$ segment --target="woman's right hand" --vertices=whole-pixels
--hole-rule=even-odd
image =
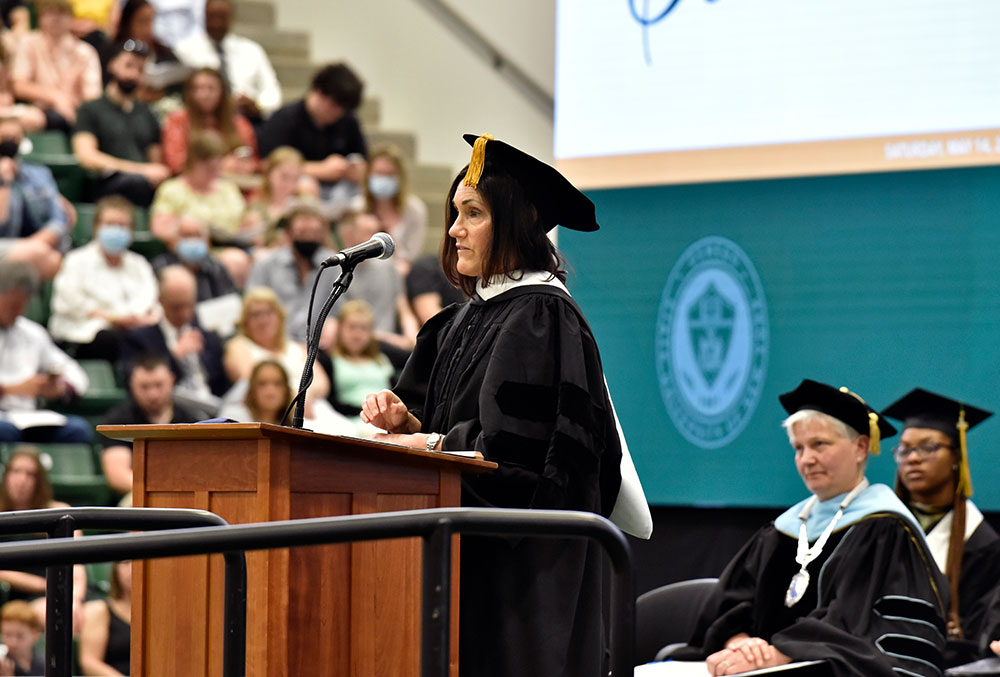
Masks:
[[[362,406],[361,417],[362,421],[392,433],[400,433],[411,434],[419,431],[421,426],[419,421],[409,412],[406,406],[396,394],[389,390],[383,390],[378,392],[367,395]]]
[[[992,650],[994,654],[1000,655],[1000,640],[991,641],[989,646],[991,650]]]

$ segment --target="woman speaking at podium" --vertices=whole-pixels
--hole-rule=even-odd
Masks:
[[[598,230],[593,204],[554,168],[491,136],[464,136],[473,147],[471,163],[453,180],[448,199],[448,229],[440,257],[446,274],[471,300],[448,307],[426,323],[396,388],[367,396],[361,418],[391,433],[376,438],[427,450],[477,450],[499,466],[496,471],[463,479],[462,506],[583,510],[609,516],[619,491],[622,442],[606,386],[596,342],[580,310],[567,291],[561,259],[545,233],[557,225],[581,231]],[[461,553],[460,670],[462,675],[562,675],[574,677],[607,674],[601,616],[601,557],[597,546],[583,541],[463,536]]]

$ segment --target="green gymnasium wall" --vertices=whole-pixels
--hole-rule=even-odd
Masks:
[[[560,247],[570,263],[570,287],[596,334],[615,404],[650,503],[663,505],[784,506],[800,500],[806,492],[794,468],[793,453],[779,424],[784,415],[776,397],[806,377],[853,389],[879,409],[918,385],[1000,413],[1000,167],[589,191],[602,229],[593,235],[560,230]],[[968,434],[976,503],[985,510],[1000,510],[1000,414]],[[871,458],[869,478],[891,484],[895,467],[888,449],[898,438],[891,439],[880,457]]]

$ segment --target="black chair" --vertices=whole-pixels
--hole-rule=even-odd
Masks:
[[[661,650],[669,645],[682,645],[690,639],[703,606],[716,588],[717,578],[704,578],[676,582],[643,593],[636,599],[636,620],[635,665],[641,665],[658,659]]]

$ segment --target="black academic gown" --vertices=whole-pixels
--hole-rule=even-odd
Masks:
[[[795,661],[827,659],[835,677],[898,677],[904,675],[940,677],[945,634],[946,584],[912,522],[896,513],[876,513],[835,530],[818,558],[807,567],[812,580],[804,597],[790,609],[784,605],[786,589],[800,566],[795,562],[797,539],[778,531],[773,523],[761,529],[727,567],[721,577],[715,597],[706,607],[690,644],[703,648],[705,656],[722,649],[729,638],[741,632],[765,639]]]
[[[422,424],[422,432],[444,432],[444,450],[477,450],[500,466],[493,473],[469,475],[463,479],[462,506],[584,510],[608,515],[619,490],[621,450],[595,340],[574,301],[564,292],[548,285],[519,286],[485,302],[477,297],[465,304],[449,306],[425,325],[395,390]],[[605,674],[605,642],[601,624],[602,580],[601,552],[595,544],[579,540],[462,537],[461,546],[460,675],[534,675],[581,677]]]
[[[986,647],[982,635],[986,629],[990,600],[1000,581],[1000,535],[984,520],[965,542],[959,584],[959,614],[964,636],[963,640],[949,640],[945,655],[945,667],[961,665],[991,654]],[[927,533],[932,533],[937,525]]]

